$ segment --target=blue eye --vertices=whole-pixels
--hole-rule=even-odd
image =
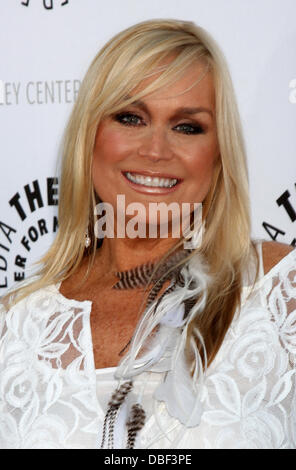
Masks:
[[[142,119],[138,116],[136,114],[128,113],[119,113],[114,116],[114,119],[118,122],[124,125],[129,126],[136,126],[142,123]]]
[[[144,120],[138,115],[131,112],[122,112],[113,116],[114,120],[125,126],[136,127],[141,125],[145,125]],[[180,133],[188,135],[195,135],[204,133],[204,130],[202,126],[198,124],[188,123],[180,123],[172,129]]]
[[[199,125],[195,125],[186,123],[182,124],[180,124],[174,127],[176,128],[173,128],[180,132],[189,135],[194,135],[204,133],[204,129]]]

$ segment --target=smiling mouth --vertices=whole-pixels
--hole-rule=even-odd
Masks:
[[[176,178],[154,177],[145,175],[137,174],[139,173],[124,172],[125,177],[130,181],[135,184],[141,185],[141,186],[161,188],[171,188],[177,185],[180,180]]]

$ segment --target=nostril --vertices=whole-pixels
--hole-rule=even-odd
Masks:
[[[168,145],[162,145],[151,142],[150,144],[143,145],[139,146],[138,151],[138,155],[142,157],[150,158],[151,160],[158,161],[164,159],[169,159],[172,157],[172,153]]]

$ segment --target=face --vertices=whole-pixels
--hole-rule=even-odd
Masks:
[[[202,202],[210,189],[214,166],[219,156],[219,152],[215,119],[215,99],[212,75],[208,71],[199,82],[192,86],[204,73],[206,65],[199,63],[191,65],[183,77],[175,83],[152,93],[124,108],[113,116],[105,118],[98,127],[95,144],[93,163],[93,182],[95,190],[102,201],[111,203],[116,213],[117,194],[125,195],[125,205],[136,202],[145,205],[147,215],[150,202],[170,204],[174,202],[180,204]],[[132,95],[142,89],[154,78],[141,82]]]

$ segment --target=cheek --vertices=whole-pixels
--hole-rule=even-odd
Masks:
[[[113,186],[116,184],[116,179],[120,170],[120,164],[126,157],[129,153],[129,148],[125,139],[123,139],[119,132],[102,125],[102,127],[98,130],[95,143],[92,166],[92,178],[95,190],[101,199],[107,201],[110,195],[110,185]]]
[[[94,153],[94,160],[98,160],[101,165],[116,164],[114,163],[119,162],[131,154],[133,147],[131,140],[124,134],[117,129],[115,129],[110,126],[103,126],[99,130],[96,137]]]
[[[96,140],[94,151],[94,162],[98,164],[103,166],[104,164],[113,163],[118,159],[118,157],[121,153],[121,146],[120,141],[115,134],[110,133],[110,135],[102,138],[99,136]]]
[[[205,177],[208,175],[210,176],[213,170],[213,168],[218,156],[218,146],[216,140],[211,140],[210,142],[206,141],[200,144],[198,148],[193,151],[190,157],[187,162],[189,170],[194,178],[200,178]]]
[[[120,155],[122,154],[120,142],[116,134],[111,132],[102,132],[97,134],[94,150],[92,166],[92,175],[94,186],[98,193],[98,188],[102,188],[104,186],[102,183],[106,183],[107,179],[112,173],[116,167],[116,163],[120,160]]]
[[[190,184],[188,188],[190,192],[188,195],[190,199],[199,202],[204,201],[210,189],[214,173],[214,169],[219,156],[219,149],[216,140],[213,140],[202,143],[191,155],[191,158],[187,160],[187,171],[190,175]]]

